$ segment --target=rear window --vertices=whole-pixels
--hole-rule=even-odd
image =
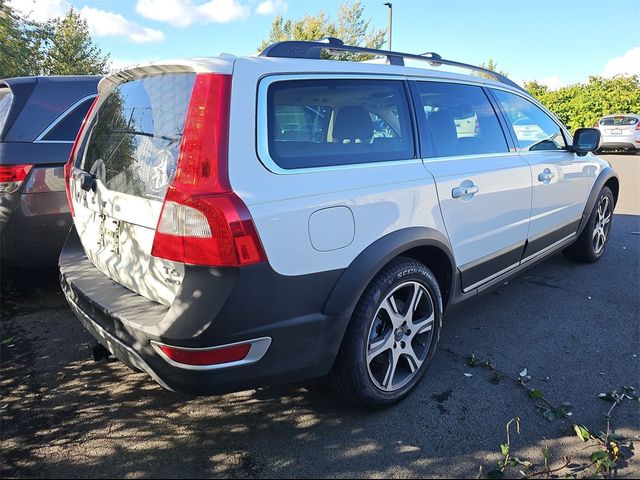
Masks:
[[[5,87],[6,88],[0,88],[0,134],[4,128],[10,109],[13,99],[13,95],[10,89]]]
[[[93,174],[110,190],[152,199],[162,200],[174,175],[188,106],[195,80],[195,74],[180,73],[146,77],[118,85],[104,100],[92,122],[81,168]]]
[[[628,126],[635,125],[638,121],[635,117],[629,117],[622,116],[618,117],[611,117],[600,120],[600,124],[604,126]]]
[[[290,169],[399,160],[414,158],[413,136],[406,93],[402,81],[386,80],[325,79],[321,80],[298,80],[275,82],[268,89],[267,107],[270,156],[280,168]]]

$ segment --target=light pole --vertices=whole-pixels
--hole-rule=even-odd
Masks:
[[[391,2],[388,2],[383,4],[389,8],[388,21],[388,41],[389,45],[387,49],[392,50],[392,33],[393,7]]]

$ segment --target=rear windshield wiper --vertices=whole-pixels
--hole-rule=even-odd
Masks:
[[[123,129],[114,129],[109,131],[112,133],[119,133],[124,134],[144,136],[154,138],[158,138],[172,142],[172,143],[177,141],[180,139],[177,137],[172,137],[146,132],[133,130]]]

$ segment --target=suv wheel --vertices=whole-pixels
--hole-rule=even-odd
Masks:
[[[361,297],[348,327],[330,377],[332,383],[340,395],[354,403],[372,408],[386,408],[401,400],[413,389],[423,376],[432,360],[439,340],[442,318],[442,299],[438,284],[432,272],[424,264],[409,258],[399,257],[386,266],[372,281]]]
[[[603,254],[608,243],[610,235],[614,205],[614,198],[610,188],[605,186],[600,193],[593,210],[585,227],[575,243],[571,245],[564,250],[565,255],[574,260],[589,263],[597,261]]]

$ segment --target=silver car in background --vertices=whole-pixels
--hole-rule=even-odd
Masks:
[[[620,114],[606,116],[600,119],[597,123],[595,127],[600,130],[602,139],[601,140],[600,150],[619,150],[630,151],[636,153],[640,152],[640,115],[632,114]]]

